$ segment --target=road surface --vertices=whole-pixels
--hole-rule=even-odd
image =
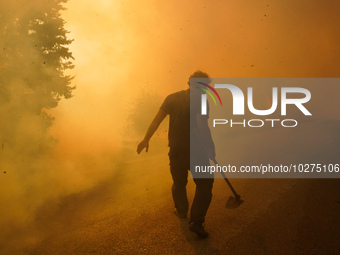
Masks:
[[[47,202],[38,212],[35,221],[34,241],[30,246],[20,247],[12,253],[37,255],[78,254],[338,254],[340,247],[340,179],[235,179],[231,180],[235,188],[245,201],[240,207],[234,210],[226,209],[224,206],[231,193],[223,179],[215,180],[213,200],[206,219],[206,229],[210,235],[209,239],[201,240],[188,230],[188,220],[180,220],[173,213],[173,206],[170,191],[171,179],[167,164],[160,164],[158,171],[148,172],[143,170],[146,166],[166,161],[166,156],[144,156],[137,163],[121,164],[121,168],[131,169],[131,164],[134,164],[134,171],[122,171],[92,189],[65,197],[60,200]],[[190,202],[193,197],[194,183],[190,178],[188,189]]]

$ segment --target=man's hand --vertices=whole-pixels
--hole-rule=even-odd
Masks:
[[[142,149],[146,148],[146,152],[148,152],[149,145],[149,141],[159,126],[162,121],[163,121],[167,114],[166,112],[161,109],[160,109],[151,123],[144,138],[137,147],[137,153],[139,154],[144,150]]]
[[[140,154],[143,150],[145,147],[147,153],[148,151],[149,145],[149,141],[147,140],[142,140],[137,147],[137,153]]]

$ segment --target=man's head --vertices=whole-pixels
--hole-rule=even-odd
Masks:
[[[208,78],[210,78],[208,74],[199,70],[196,71],[189,77],[188,84],[190,87],[190,79],[193,78],[205,78],[209,79],[207,83],[210,83],[210,79]]]

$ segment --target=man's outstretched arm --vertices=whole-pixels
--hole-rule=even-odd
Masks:
[[[164,110],[160,109],[151,123],[148,129],[144,138],[139,144],[137,147],[137,152],[139,155],[141,151],[145,148],[147,153],[148,151],[149,145],[149,141],[161,123],[167,115],[167,114]]]

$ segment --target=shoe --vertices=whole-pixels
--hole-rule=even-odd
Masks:
[[[180,213],[176,210],[175,209],[174,213],[176,216],[182,219],[186,219],[187,217],[187,213]]]
[[[206,238],[210,235],[205,231],[204,227],[202,223],[192,222],[191,222],[189,226],[190,231],[191,231],[197,234],[199,238]]]

